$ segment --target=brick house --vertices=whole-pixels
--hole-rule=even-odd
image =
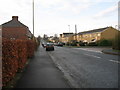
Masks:
[[[26,40],[27,39],[31,39],[32,38],[32,34],[27,26],[23,24],[18,20],[18,16],[12,16],[12,20],[9,21],[1,25],[2,27],[2,36],[3,38],[12,39],[22,39]]]

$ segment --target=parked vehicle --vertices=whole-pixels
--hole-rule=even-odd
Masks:
[[[63,46],[63,43],[60,42],[59,41],[57,46]]]
[[[46,51],[54,51],[54,47],[53,43],[47,43],[46,46]]]
[[[46,44],[42,44],[43,47],[46,48]]]
[[[58,44],[59,43],[54,43],[54,46],[57,46]]]

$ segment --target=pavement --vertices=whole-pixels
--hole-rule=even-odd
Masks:
[[[76,49],[88,50],[88,51],[101,52],[107,54],[116,55],[120,55],[120,52],[114,50],[110,47],[90,47],[86,48],[78,48]]]
[[[107,54],[116,55],[120,55],[120,52],[116,51],[115,51],[112,49],[103,49],[102,52]]]
[[[34,58],[30,61],[22,75],[22,76],[18,82],[17,83],[16,88],[70,88],[70,86],[66,80],[65,79],[63,74],[55,65],[50,57],[45,50],[45,49],[40,46],[35,54]]]

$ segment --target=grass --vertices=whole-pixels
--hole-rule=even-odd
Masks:
[[[115,50],[113,49],[114,52],[120,52],[120,50]]]

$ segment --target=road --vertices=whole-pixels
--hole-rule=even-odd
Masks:
[[[118,60],[118,56],[116,55],[111,55],[102,53],[98,51],[91,50],[87,50],[74,48],[58,47],[55,47],[55,51],[51,51],[47,52],[50,57],[51,57],[54,62],[58,67],[64,74],[66,78],[73,87],[80,88],[117,88],[118,86],[118,64],[120,64],[120,62]]]

